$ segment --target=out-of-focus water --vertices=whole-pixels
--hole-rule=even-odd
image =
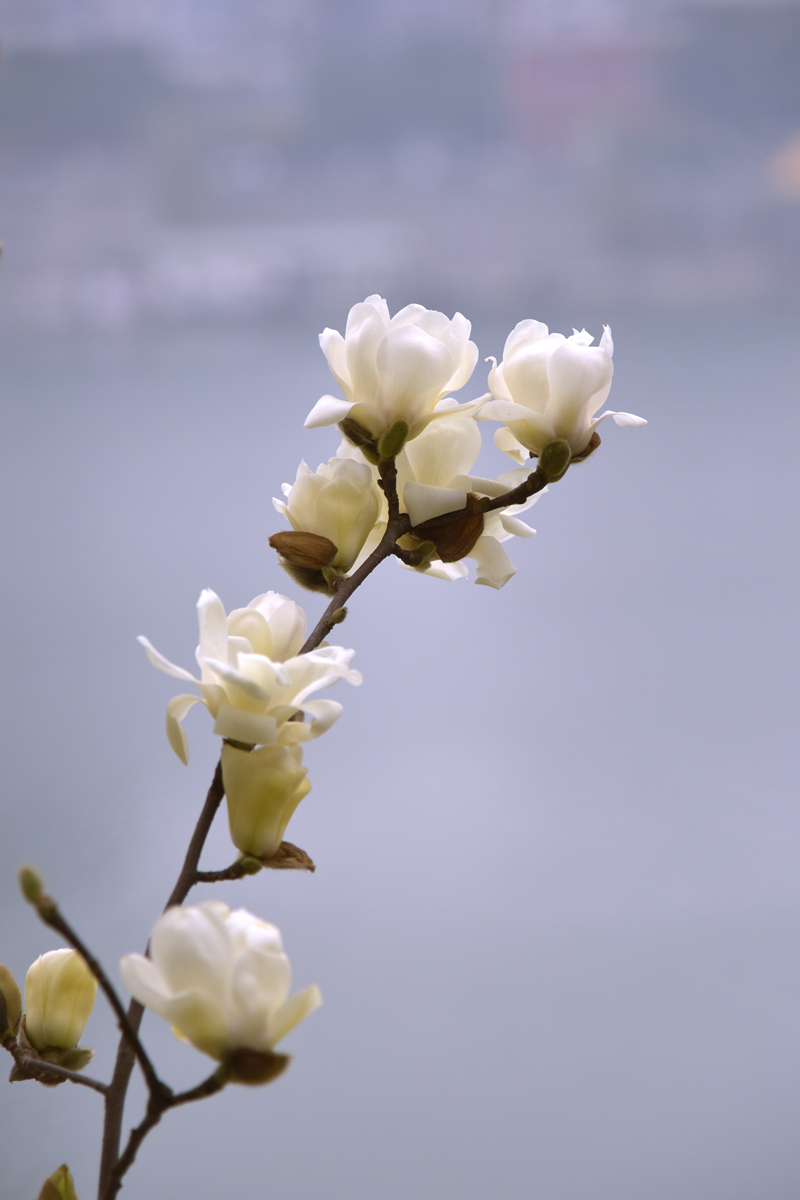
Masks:
[[[610,404],[650,419],[642,432],[605,426],[602,449],[536,505],[537,538],[509,548],[520,573],[501,592],[421,578],[388,565],[354,599],[336,638],[356,648],[364,686],[335,689],[345,715],[305,756],[314,786],[289,831],[319,864],[314,877],[267,873],[213,892],[280,925],[299,987],[318,981],[326,1004],[286,1042],[295,1059],[287,1076],[265,1091],[238,1089],[167,1116],[145,1144],[124,1188],[127,1199],[238,1194],[383,1200],[431,1196],[457,1200],[791,1200],[800,1187],[796,1116],[800,1087],[796,705],[798,346],[796,313],[658,318],[621,313],[614,321],[617,372]],[[190,331],[162,337],[7,345],[2,423],[3,685],[2,959],[21,979],[36,954],[57,944],[16,897],[16,866],[34,861],[69,916],[108,965],[142,944],[174,880],[216,757],[207,714],[195,710],[187,721],[192,757],[187,770],[167,748],[163,706],[180,686],[152,671],[134,637],[144,632],[171,660],[192,666],[199,590],[212,586],[230,609],[271,587],[299,597],[265,543],[281,524],[270,503],[303,456],[314,466],[336,452],[336,434],[301,429],[307,410],[332,385],[310,326],[267,333]],[[92,1196],[101,1124],[101,1098],[80,1088],[0,1087],[2,1198],[29,1200],[60,1161],[70,1162],[81,1198]],[[143,1032],[168,1081],[186,1087],[207,1074],[208,1063],[150,1016]],[[101,999],[85,1036],[98,1049],[93,1072],[108,1077],[116,1038]],[[225,866],[232,857],[222,819],[210,838],[206,865]],[[476,328],[481,354],[500,354],[507,328]],[[484,473],[509,467],[486,437]],[[127,1118],[138,1120],[143,1096],[137,1086]],[[483,363],[469,394],[484,391]]]

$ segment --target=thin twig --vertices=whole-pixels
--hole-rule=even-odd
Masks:
[[[22,1049],[13,1034],[9,1030],[3,1040],[3,1045],[14,1058],[15,1066],[10,1077],[11,1082],[27,1079],[42,1080],[42,1076],[69,1081],[87,1087],[105,1095],[108,1090],[108,1085],[77,1072],[32,1056]]]
[[[224,795],[221,759],[217,764],[213,779],[187,851],[182,870],[164,909],[181,904],[197,881],[197,871],[201,853],[215,816]]]
[[[45,896],[37,906],[37,912],[44,923],[58,932],[74,949],[78,951],[97,980],[115,1014],[123,1036],[129,1043],[144,1075],[151,1093],[160,1093],[169,1090],[159,1078],[117,993],[99,962],[61,914],[53,901]]]
[[[124,1036],[120,1042],[113,1076],[107,1092],[98,1194],[101,1200],[106,1196],[112,1174],[118,1165],[125,1099],[135,1059],[130,1044]],[[218,762],[205,802],[189,845],[180,875],[164,909],[182,902],[196,881],[197,868],[204,844],[214,818],[224,795],[221,762]],[[129,1006],[127,1016],[130,1027],[138,1034],[145,1008],[138,1001],[132,1000]],[[148,1126],[141,1135],[142,1139],[152,1126]]]
[[[225,1081],[216,1072],[194,1088],[168,1097],[151,1097],[144,1118],[138,1126],[131,1130],[126,1147],[111,1171],[107,1187],[100,1195],[100,1200],[113,1200],[120,1190],[124,1176],[135,1160],[139,1147],[147,1135],[159,1122],[163,1113],[175,1107],[209,1097],[221,1091],[225,1085]]]

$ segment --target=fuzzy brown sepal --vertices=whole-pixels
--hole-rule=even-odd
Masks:
[[[243,1048],[228,1055],[222,1064],[221,1073],[226,1082],[238,1083],[250,1086],[259,1086],[267,1084],[278,1078],[286,1069],[290,1061],[289,1055],[275,1053],[271,1051],[259,1052]]]
[[[358,448],[372,465],[377,465],[381,460],[376,439],[372,433],[356,422],[353,418],[347,417],[338,423],[338,427],[345,438]]]
[[[471,551],[484,529],[484,517],[481,512],[458,519],[446,514],[432,519],[414,527],[411,531],[412,536],[420,542],[431,540],[435,545],[439,559],[446,563],[459,561]],[[480,500],[476,493],[467,493],[466,507]]]
[[[272,869],[303,870],[313,873],[316,869],[315,864],[308,854],[302,849],[291,843],[283,841],[273,855],[267,858],[261,858],[257,860],[263,867]]]
[[[578,454],[573,456],[572,461],[574,462],[583,461],[587,458],[598,448],[601,443],[600,435],[595,430],[583,451]]]
[[[299,567],[320,569],[330,566],[339,550],[330,539],[320,535],[303,531],[281,531],[269,537],[269,545],[278,552],[286,562]]]
[[[298,585],[310,591],[321,592],[327,595],[332,595],[331,587],[322,570],[294,565],[283,559],[279,559],[279,564],[291,577]]]

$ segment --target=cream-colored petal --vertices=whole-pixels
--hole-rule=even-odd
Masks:
[[[484,535],[478,540],[468,556],[476,562],[477,568],[475,583],[490,586],[499,590],[517,572],[500,543],[494,538]]]
[[[168,703],[166,713],[166,731],[169,743],[172,748],[184,765],[188,765],[189,758],[188,741],[181,723],[191,707],[197,703],[206,703],[198,697],[187,694],[181,694],[171,699]]]
[[[272,1016],[269,1023],[269,1043],[272,1048],[294,1028],[322,1004],[322,997],[319,989],[315,984],[290,997]]]
[[[154,666],[171,676],[195,684],[199,682],[192,674],[184,669],[173,664],[157,651],[146,637],[140,635],[137,639],[140,644],[144,646],[149,660]]]
[[[339,399],[330,395],[325,395],[318,400],[304,422],[304,428],[315,428],[338,423],[348,416],[353,402]]]

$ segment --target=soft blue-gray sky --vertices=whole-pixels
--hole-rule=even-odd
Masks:
[[[264,1092],[235,1091],[163,1120],[125,1186],[131,1198],[267,1187],[280,1196],[406,1197],[414,1195],[654,1200],[792,1196],[800,1179],[793,1115],[798,1097],[795,649],[794,462],[798,350],[788,318],[706,316],[702,322],[619,317],[614,405],[648,415],[647,430],[610,430],[594,460],[572,471],[535,509],[536,539],[513,546],[519,573],[502,592],[423,579],[390,566],[355,598],[340,638],[356,648],[364,686],[337,688],[345,716],[306,756],[315,788],[294,819],[291,834],[319,863],[313,878],[264,874],[219,892],[281,925],[299,986],[318,981],[327,1002],[290,1040],[296,1059],[287,1078]],[[173,659],[189,664],[196,639],[194,604],[201,586],[214,586],[230,608],[269,586],[292,592],[265,543],[277,523],[269,500],[303,455],[313,462],[333,452],[333,434],[300,428],[309,404],[328,384],[311,328],[294,331],[19,347],[7,352],[4,430],[5,804],[2,868],[4,959],[18,974],[52,942],[17,899],[13,873],[21,860],[36,861],[67,911],[108,963],[141,944],[170,886],[214,763],[215,745],[202,711],[188,718],[192,763],[183,768],[163,738],[163,706],[175,688],[150,668],[134,637],[144,631]],[[3,1171],[9,1200],[26,1200],[48,1169],[68,1158],[82,1195],[91,1195],[100,1103],[94,1094],[25,1084],[3,1090]],[[151,1017],[144,1032],[172,1082],[197,1080],[205,1063]],[[100,1002],[88,1030],[100,1076],[110,1069],[112,1025]],[[211,836],[209,864],[230,860],[224,824]],[[475,330],[482,352],[500,351],[500,329]],[[767,411],[782,442],[759,432]]]

